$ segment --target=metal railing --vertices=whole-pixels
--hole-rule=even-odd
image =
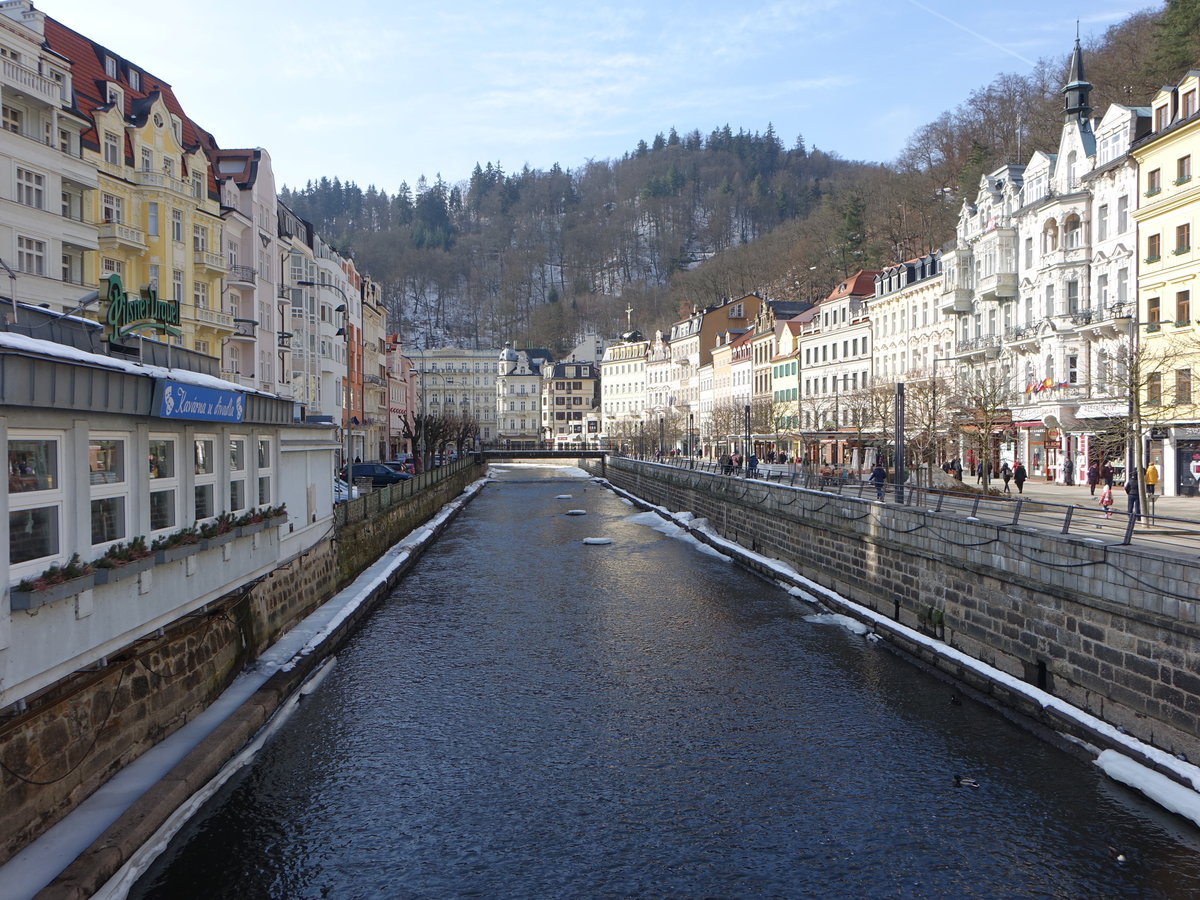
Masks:
[[[474,457],[468,453],[457,460],[414,476],[404,481],[375,489],[369,487],[361,488],[358,498],[335,504],[334,511],[335,528],[369,519],[410,500],[418,493],[449,478],[456,476],[465,469],[476,465]]]
[[[1128,546],[1172,554],[1200,552],[1200,520],[1159,515],[1154,507],[1162,498],[1151,497],[1145,515],[1127,512],[1127,495],[1120,489],[1114,492],[1114,504],[1107,513],[1098,503],[1098,498],[1089,495],[1087,505],[1067,504],[1028,495],[992,493],[967,487],[957,490],[938,489],[916,483],[877,485],[864,475],[840,470],[833,474],[801,470],[797,467],[759,466],[756,472],[748,473],[744,467],[723,467],[718,463],[678,457],[655,462],[628,458],[635,464],[685,470],[705,478],[734,478],[750,483],[771,484],[802,491],[813,491],[868,502],[877,501],[1002,527],[1022,527],[1094,542],[1099,546]],[[1002,483],[994,476],[989,485]]]

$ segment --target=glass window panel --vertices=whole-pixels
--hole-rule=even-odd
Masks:
[[[242,480],[230,481],[230,509],[234,511],[244,509],[246,505],[245,488],[245,481]]]
[[[269,505],[272,503],[271,490],[271,479],[268,475],[258,478],[258,499],[257,501],[259,505]]]
[[[196,485],[194,490],[195,498],[195,517],[197,520],[214,517],[216,513],[214,506],[214,493],[212,484],[206,484],[204,485]]]
[[[149,443],[149,452],[148,457],[150,479],[163,478],[170,478],[175,476],[175,452],[173,440],[151,439]]]
[[[89,442],[89,467],[91,484],[113,484],[125,481],[124,450],[124,440],[100,440],[94,439]]]
[[[229,445],[229,462],[231,471],[241,471],[245,469],[245,440],[241,439],[231,439]]]
[[[57,478],[57,440],[9,440],[8,445],[10,474],[9,479],[9,493],[48,490],[58,487]]]
[[[270,448],[270,440],[258,440],[257,467],[261,469],[269,468],[271,463]]]
[[[17,564],[37,559],[56,555],[59,551],[59,507],[51,506],[10,512],[10,564]]]
[[[156,531],[173,527],[176,521],[175,502],[175,490],[170,490],[151,492],[150,497],[150,524],[151,530]]]
[[[194,443],[194,474],[212,474],[214,469],[213,447],[215,442],[211,439],[197,439]]]
[[[126,536],[125,521],[125,499],[123,496],[91,500],[92,544],[98,544],[122,539]]]

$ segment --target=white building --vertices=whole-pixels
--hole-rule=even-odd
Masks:
[[[478,425],[480,441],[488,445],[497,437],[497,378],[496,355],[495,350],[476,350],[446,347],[427,350],[415,349],[405,351],[415,364],[417,385],[416,408],[430,414],[460,414],[473,418]]]
[[[495,396],[497,423],[496,442],[501,446],[513,449],[539,449],[542,445],[542,436],[540,406],[542,382],[542,367],[552,362],[546,350],[528,349],[514,350],[510,344],[506,344],[497,364],[496,392]]]
[[[647,401],[646,366],[650,343],[637,330],[623,335],[620,341],[612,343],[606,348],[600,365],[602,437],[611,448],[624,448],[625,452],[644,452],[645,413]]]
[[[72,310],[94,284],[98,246],[97,227],[84,213],[91,208],[99,180],[94,165],[82,159],[80,135],[90,123],[72,113],[71,62],[47,49],[44,38],[44,14],[25,2],[0,4],[0,59],[0,91],[3,95],[3,127],[0,131],[0,197],[4,202],[4,214],[0,221],[0,258],[7,262],[9,291],[18,300],[60,311]]]

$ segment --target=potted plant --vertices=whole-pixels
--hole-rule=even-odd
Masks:
[[[266,521],[271,525],[283,525],[287,520],[286,503],[277,506],[271,507],[266,510]]]
[[[156,539],[152,545],[157,563],[161,564],[178,560],[198,551],[200,538],[197,529],[193,526]]]
[[[29,610],[79,593],[92,587],[95,582],[93,564],[83,562],[76,552],[65,565],[53,565],[36,578],[22,580],[10,593],[10,609]]]
[[[145,537],[140,536],[127,543],[118,543],[109,547],[103,556],[94,561],[96,584],[106,584],[115,582],[124,578],[131,577],[153,566],[155,562],[155,553],[147,546]]]
[[[200,544],[202,551],[223,545],[238,536],[236,529],[234,516],[229,512],[223,512],[213,521],[202,524],[199,529]]]

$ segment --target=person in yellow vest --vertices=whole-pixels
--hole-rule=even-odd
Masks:
[[[1150,464],[1146,469],[1144,478],[1146,487],[1146,491],[1148,495],[1154,495],[1156,486],[1159,480],[1159,471],[1155,461]]]

